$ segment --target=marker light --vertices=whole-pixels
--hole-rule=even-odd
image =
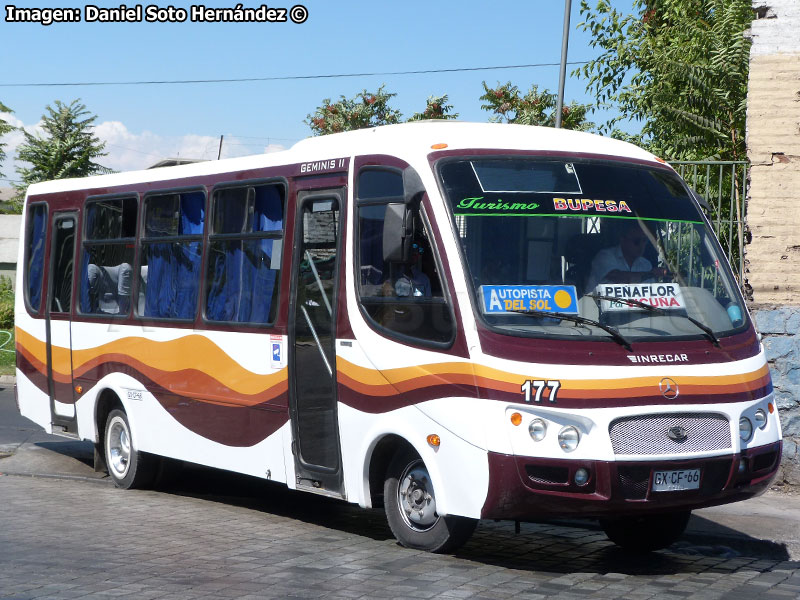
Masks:
[[[580,440],[580,435],[577,429],[573,426],[569,426],[562,428],[558,435],[558,441],[562,450],[566,452],[573,452],[577,447]]]
[[[75,386],[75,390],[77,394],[81,394],[83,390],[82,387],[83,386],[77,385],[79,386]]]
[[[430,446],[435,447],[439,447],[441,442],[440,437],[436,434],[431,434],[427,436],[427,441]]]
[[[576,485],[581,486],[585,486],[589,479],[589,473],[587,469],[583,468],[580,468],[575,471],[574,478],[573,478]]]
[[[536,418],[530,422],[529,427],[529,433],[532,439],[537,442],[541,441],[546,436],[547,426],[545,421],[539,418]]]
[[[511,422],[514,426],[518,426],[521,424],[522,420],[522,416],[519,412],[515,412],[511,414],[510,418]]]
[[[774,406],[771,402],[769,403],[768,404],[768,410],[770,414],[773,414],[775,409],[774,410]]]
[[[763,409],[758,409],[754,415],[755,424],[761,429],[765,428],[767,424],[767,415]]]
[[[745,442],[749,441],[752,437],[753,433],[753,427],[752,423],[748,418],[744,416],[740,418],[739,425],[739,430],[740,438]]]
[[[448,147],[448,144],[444,143],[439,143],[431,145],[431,148],[436,150],[440,149],[444,149]]]

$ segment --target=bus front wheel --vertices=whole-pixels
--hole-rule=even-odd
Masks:
[[[105,457],[109,474],[117,487],[127,489],[147,487],[152,483],[156,472],[156,457],[136,450],[132,442],[131,429],[125,412],[119,409],[114,409],[109,413],[106,423],[104,442],[105,450]]]
[[[617,545],[627,550],[641,552],[648,552],[666,548],[679,539],[686,529],[690,516],[690,511],[684,511],[675,513],[638,516],[630,516],[611,519],[601,519],[600,523],[608,538]]]
[[[401,450],[394,457],[389,466],[384,485],[384,503],[388,523],[394,535],[401,545],[410,548],[440,553],[453,551],[465,543],[472,534],[477,524],[477,520],[456,516],[440,516],[436,510],[436,495],[427,469],[421,458],[410,450]]]

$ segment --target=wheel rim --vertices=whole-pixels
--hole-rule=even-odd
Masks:
[[[113,473],[116,477],[121,479],[125,477],[129,469],[131,450],[129,430],[126,423],[120,418],[116,417],[112,422],[109,428],[107,439],[108,464]]]
[[[400,477],[399,481],[397,502],[405,524],[410,528],[416,531],[427,531],[435,525],[439,518],[436,512],[436,504],[433,486],[428,472],[422,460],[416,460],[407,466]]]

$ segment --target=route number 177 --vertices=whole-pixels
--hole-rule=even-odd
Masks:
[[[562,382],[558,380],[526,380],[521,387],[526,402],[531,402],[532,400],[538,404],[542,401],[543,392],[547,387],[549,391],[546,397],[550,402],[555,403],[557,400],[557,394]]]

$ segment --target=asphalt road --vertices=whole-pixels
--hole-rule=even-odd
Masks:
[[[18,415],[10,388],[0,392],[0,483],[0,600],[46,598],[285,598],[464,598],[487,599],[522,598],[680,598],[800,598],[800,563],[791,543],[800,528],[800,508],[796,498],[771,495],[726,509],[706,509],[693,517],[686,538],[665,551],[638,556],[621,552],[590,522],[523,523],[517,535],[512,523],[482,521],[471,541],[454,556],[436,556],[398,547],[379,510],[365,511],[345,503],[291,491],[280,485],[209,469],[176,465],[171,478],[154,491],[120,491],[91,467],[91,445],[48,435]]]

